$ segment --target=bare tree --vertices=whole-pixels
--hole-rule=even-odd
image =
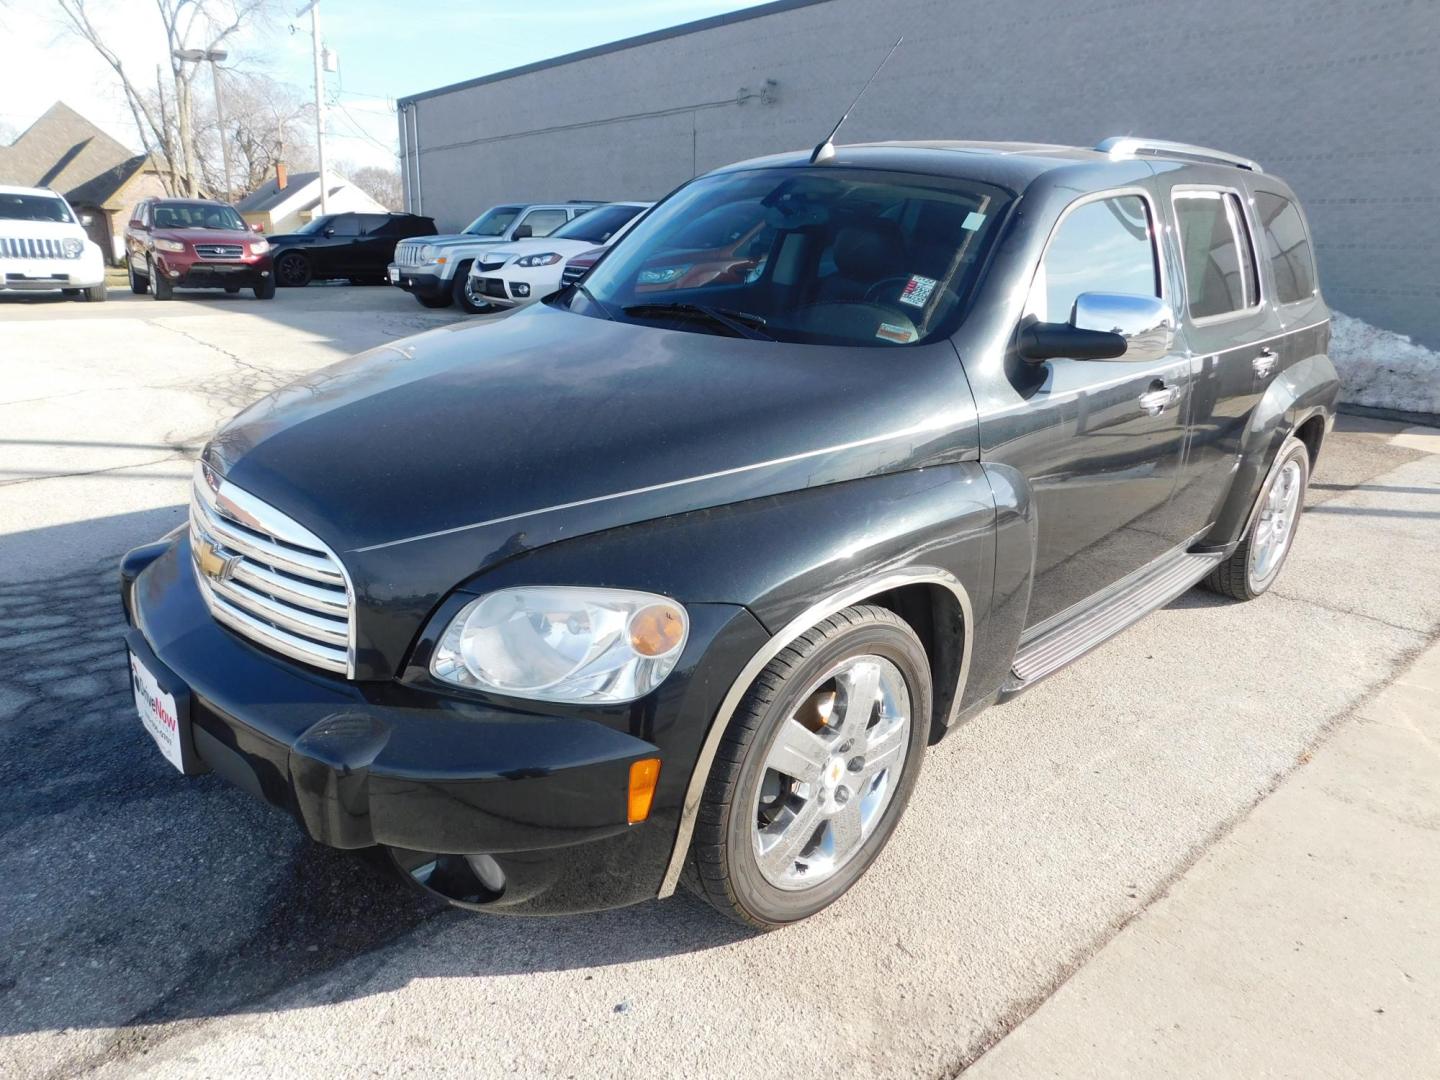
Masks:
[[[313,139],[313,104],[297,89],[262,74],[248,74],[226,70],[224,83],[225,125],[221,130],[212,102],[198,104],[195,121],[201,183],[215,192],[223,188],[218,145],[222,138],[229,142],[236,191],[244,194],[260,186],[282,160],[297,171],[313,167],[315,158]]]
[[[162,160],[169,174],[168,185],[172,194],[196,195],[201,190],[194,122],[194,81],[198,68],[176,55],[179,51],[197,48],[213,50],[246,25],[264,17],[273,0],[154,0],[165,42],[170,71],[170,93],[157,75],[157,88],[152,94],[110,45],[92,15],[95,6],[91,0],[54,0],[65,28],[91,45],[118,77],[146,154]],[[133,17],[133,3],[126,6],[125,17]],[[173,110],[168,107],[167,96],[173,100]]]
[[[349,179],[359,188],[389,210],[396,211],[402,209],[403,199],[400,174],[397,170],[378,166],[364,166],[351,170],[348,174]]]

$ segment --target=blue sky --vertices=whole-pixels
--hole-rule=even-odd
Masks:
[[[392,105],[395,98],[643,33],[757,5],[759,0],[500,0],[320,0],[322,38],[339,56],[340,73],[327,75],[332,107],[326,145],[331,159],[362,164],[392,164],[396,130]],[[59,96],[123,142],[138,149],[138,140],[110,71],[86,47],[63,34],[45,0],[28,0],[0,7],[0,33],[6,40],[6,63],[0,66],[0,121],[21,131]],[[309,17],[293,17],[305,0],[280,0],[270,27],[249,34],[231,53],[306,92],[313,86]],[[100,24],[113,30],[115,46],[130,70],[149,71],[163,55],[163,40],[149,5],[127,0],[89,0]]]

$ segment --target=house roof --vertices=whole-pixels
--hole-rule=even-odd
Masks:
[[[302,189],[314,183],[318,178],[318,172],[299,172],[289,174],[286,187],[282,190],[278,185],[277,177],[270,177],[258,188],[236,203],[236,209],[242,213],[263,213],[274,209],[288,199],[292,198]]]
[[[72,204],[104,206],[147,161],[145,154],[137,155],[62,102],[56,102],[8,147],[0,147],[0,181],[53,189],[65,195]]]

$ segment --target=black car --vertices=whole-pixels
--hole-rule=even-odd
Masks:
[[[758,928],[792,923],[828,905],[860,879],[899,822],[929,743],[997,701],[1012,698],[1197,583],[1242,601],[1266,592],[1282,568],[1339,389],[1306,224],[1292,191],[1252,162],[1195,146],[1113,139],[1092,150],[1027,144],[930,143],[829,147],[731,166],[692,181],[657,206],[578,283],[519,313],[375,349],[260,401],[219,431],[197,462],[189,527],[125,556],[121,575],[138,709],[148,730],[182,773],[216,772],[294,815],[313,839],[338,848],[380,848],[416,882],[462,907],[516,913],[576,912],[668,896],[683,882],[723,912]],[[699,252],[684,240],[695,219],[734,209],[745,257],[692,283]]]
[[[432,218],[409,214],[340,213],[315,217],[297,232],[270,237],[277,283],[282,286],[304,286],[313,280],[348,279],[356,284],[385,284],[387,266],[393,260],[396,243],[406,238],[435,235],[436,227]]]

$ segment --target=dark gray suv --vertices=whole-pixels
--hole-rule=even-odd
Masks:
[[[1338,386],[1305,220],[1289,187],[1251,162],[1199,147],[1116,139],[1093,149],[1024,144],[922,143],[830,147],[739,164],[693,180],[654,208],[579,281],[519,313],[374,349],[263,400],[219,431],[197,465],[189,528],[129,555],[121,567],[138,710],[163,753],[184,774],[212,770],[292,813],[316,841],[345,849],[378,846],[414,881],[462,907],[516,913],[584,911],[670,895],[682,881],[725,913],[757,927],[781,926],[821,910],[861,878],[900,820],[930,742],[991,704],[1015,696],[1199,582],[1242,601],[1271,587],[1291,546],[1311,468],[1331,425]]]

